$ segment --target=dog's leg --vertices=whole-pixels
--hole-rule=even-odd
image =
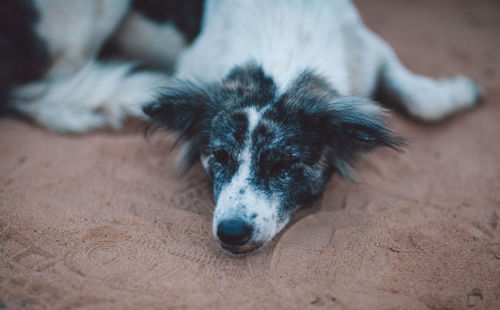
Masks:
[[[90,62],[73,75],[53,79],[49,79],[25,85],[15,90],[11,102],[12,107],[31,117],[39,123],[60,132],[72,132],[76,133],[85,132],[94,128],[106,126],[119,127],[124,119],[128,116],[143,116],[142,105],[152,99],[155,95],[157,87],[166,85],[168,77],[162,74],[144,71],[134,72],[132,64],[116,63],[105,64],[94,62]]]
[[[419,75],[411,72],[403,66],[390,46],[375,34],[365,28],[366,32],[364,36],[368,41],[368,48],[366,52],[376,56],[366,56],[369,57],[378,57],[378,93],[400,105],[412,116],[420,120],[427,121],[437,121],[457,111],[471,107],[477,104],[480,100],[481,96],[481,92],[476,83],[466,76],[458,76],[453,78],[441,79],[434,79]]]
[[[118,49],[121,54],[130,59],[140,59],[143,64],[159,69],[165,72],[172,72],[175,62],[180,54],[187,45],[186,41],[181,32],[170,22],[159,23],[146,18],[138,12],[131,12],[125,19],[117,32],[112,39],[113,46]]]

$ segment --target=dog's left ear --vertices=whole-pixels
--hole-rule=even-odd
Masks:
[[[211,119],[210,114],[210,103],[209,86],[202,87],[190,82],[184,81],[174,81],[171,86],[161,89],[155,100],[147,104],[143,107],[143,111],[153,122],[170,131],[179,133],[179,138],[185,142],[187,146],[184,150],[180,164],[182,166],[193,163],[197,158],[203,147],[207,144]]]
[[[369,99],[349,96],[347,97],[337,97],[328,106],[328,132],[333,155],[333,163],[337,172],[342,176],[351,179],[355,178],[355,174],[352,166],[359,157],[368,151],[372,150],[379,147],[389,147],[399,151],[405,144],[403,139],[388,127],[383,118],[385,114],[383,109],[377,104]]]
[[[143,112],[153,120],[164,126],[169,130],[179,132],[182,137],[186,139],[191,139],[197,135],[203,128],[203,121],[205,116],[207,104],[210,98],[207,92],[201,87],[189,82],[176,81],[174,85],[160,89],[159,93],[155,99],[143,107]]]

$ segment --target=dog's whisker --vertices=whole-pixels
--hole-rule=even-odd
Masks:
[[[197,206],[201,206],[209,210],[212,215],[214,212],[214,207],[213,203],[207,200],[205,200],[197,199],[196,202]]]

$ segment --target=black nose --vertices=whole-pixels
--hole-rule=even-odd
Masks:
[[[224,220],[219,223],[217,229],[217,235],[220,241],[226,245],[235,246],[243,245],[249,241],[251,237],[252,233],[252,227],[244,221],[240,219],[230,219],[228,220]]]

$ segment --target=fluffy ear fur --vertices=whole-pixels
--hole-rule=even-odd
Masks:
[[[324,79],[312,72],[305,71],[296,81],[293,87],[283,95],[280,101],[286,108],[286,110],[301,116],[307,130],[315,130],[326,143],[326,147],[330,149],[331,159],[335,169],[340,175],[351,180],[356,177],[352,166],[361,155],[375,148],[385,146],[399,150],[404,144],[403,139],[391,131],[383,120],[384,110],[374,102],[369,99],[351,96],[341,96],[326,83]]]
[[[144,106],[143,111],[147,115],[157,124],[171,131],[179,133],[179,139],[183,140],[186,144],[180,165],[181,166],[189,165],[198,159],[199,154],[208,141],[211,118],[210,104],[211,100],[208,87],[204,88],[189,82],[181,81],[175,81],[172,86],[162,89],[156,100]]]
[[[338,97],[330,103],[328,112],[329,116],[328,128],[333,154],[333,160],[335,168],[340,175],[352,180],[355,176],[352,166],[359,157],[366,152],[379,147],[389,147],[399,151],[404,145],[404,140],[388,128],[383,118],[384,114],[384,110],[374,102],[368,99],[348,96],[350,97]]]

